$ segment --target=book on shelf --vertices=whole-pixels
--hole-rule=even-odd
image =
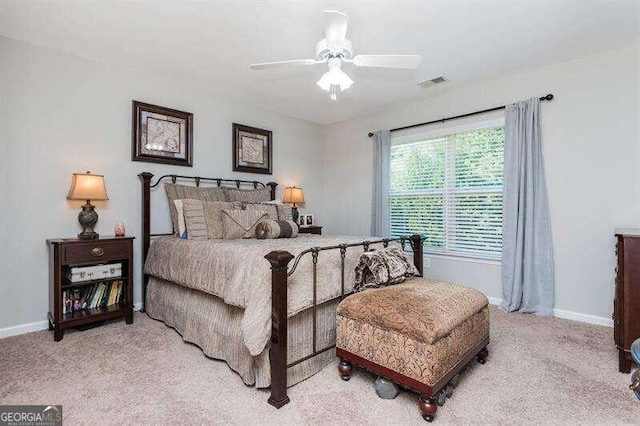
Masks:
[[[104,307],[108,305],[108,300],[110,289],[113,284],[113,282],[109,283],[106,283],[103,291],[102,296],[99,302],[99,307]]]
[[[118,280],[110,281],[101,282],[82,288],[63,289],[63,314],[90,309],[105,308],[105,307],[117,304],[122,300],[122,296],[124,289],[123,280]]]
[[[121,282],[120,281],[116,281],[112,283],[111,290],[109,294],[108,305],[109,306],[116,304],[116,298],[120,291],[121,286]]]

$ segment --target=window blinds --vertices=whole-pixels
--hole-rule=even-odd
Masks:
[[[504,127],[493,127],[449,135],[444,137],[391,146],[390,216],[392,237],[417,233],[425,236],[425,252],[448,254],[494,259],[501,258],[502,230],[502,191],[504,148]]]

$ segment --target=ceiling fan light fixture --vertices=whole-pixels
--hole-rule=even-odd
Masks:
[[[417,69],[420,65],[421,59],[420,55],[359,55],[353,56],[353,45],[346,37],[349,15],[336,10],[324,10],[323,15],[325,37],[316,44],[316,59],[303,59],[251,64],[250,68],[256,70],[301,66],[311,66],[319,64],[328,64],[328,70],[316,84],[323,90],[329,92],[331,100],[336,100],[338,92],[348,89],[353,83],[350,77],[341,70],[342,63],[346,62],[358,67],[392,68],[401,69]]]
[[[332,100],[336,100],[338,90],[343,91],[349,88],[354,83],[347,74],[341,70],[339,59],[337,63],[329,63],[329,69],[316,84],[323,90],[329,92]]]

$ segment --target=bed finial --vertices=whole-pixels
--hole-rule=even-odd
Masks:
[[[143,181],[150,181],[153,177],[154,176],[152,173],[148,172],[143,172],[138,175]]]
[[[271,199],[272,201],[276,199],[276,187],[279,185],[275,182],[269,182],[266,184],[270,187],[271,191]]]

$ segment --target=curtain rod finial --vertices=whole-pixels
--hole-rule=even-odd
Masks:
[[[554,96],[553,94],[547,94],[546,96],[542,97],[542,100],[545,100],[549,101],[553,100]]]
[[[368,135],[368,137],[373,137],[374,133],[373,132],[369,132]]]

